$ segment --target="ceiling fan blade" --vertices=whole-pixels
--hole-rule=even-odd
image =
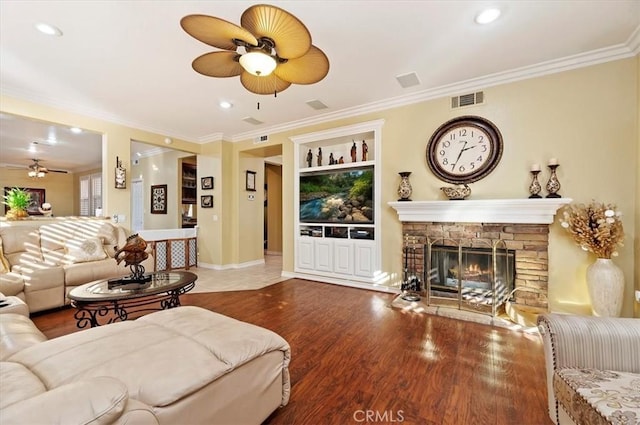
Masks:
[[[267,95],[281,92],[288,88],[292,84],[279,78],[275,74],[271,74],[268,76],[260,76],[262,77],[255,76],[245,71],[241,75],[241,83],[247,90],[256,94]]]
[[[48,172],[61,173],[67,174],[69,172],[65,170],[60,170],[48,169]]]
[[[251,32],[255,37],[260,38],[265,37],[271,39],[275,44],[275,50],[279,57],[289,59],[301,57],[308,51],[311,46],[311,36],[305,25],[297,18],[288,12],[275,6],[261,4],[250,7],[241,15],[241,26]]]
[[[280,79],[296,84],[311,84],[316,83],[323,79],[328,74],[329,68],[329,62],[327,56],[320,49],[312,45],[307,54],[299,58],[291,59],[284,63],[280,63],[277,67],[274,72]]]
[[[226,50],[236,50],[237,46],[233,39],[237,39],[254,46],[258,45],[258,40],[246,29],[225,20],[211,16],[194,14],[186,16],[181,19],[180,24],[185,32],[200,41],[211,46]]]
[[[215,77],[231,77],[240,75],[243,71],[242,67],[236,59],[239,55],[234,52],[223,51],[225,52],[213,52],[205,54],[195,59],[192,64],[193,69],[197,72],[206,76]]]

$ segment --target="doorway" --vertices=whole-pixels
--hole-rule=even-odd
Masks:
[[[132,216],[132,231],[136,233],[141,230],[144,230],[144,213],[143,202],[144,198],[143,189],[143,179],[133,179],[131,184]]]

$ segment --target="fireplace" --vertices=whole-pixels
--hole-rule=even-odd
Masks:
[[[441,240],[427,245],[425,290],[429,305],[454,305],[459,308],[489,313],[495,316],[498,310],[506,301],[514,287],[515,275],[515,251],[507,249],[505,241],[500,240],[488,247],[477,247],[465,246],[464,240],[456,245],[444,245],[445,241]]]
[[[415,249],[411,252],[417,266],[411,273],[423,277],[421,288],[421,303],[437,308],[441,306],[482,312],[495,316],[498,308],[513,293],[512,300],[521,305],[548,308],[548,286],[549,224],[553,222],[557,210],[572,200],[568,198],[544,199],[505,199],[483,200],[388,202],[397,211],[405,244],[410,240]],[[483,250],[484,258],[478,257]]]

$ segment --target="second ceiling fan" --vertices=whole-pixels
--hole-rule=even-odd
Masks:
[[[195,59],[192,64],[195,71],[206,76],[221,78],[239,76],[242,84],[248,91],[258,94],[276,94],[286,89],[292,84],[313,84],[322,80],[329,72],[329,62],[327,56],[311,42],[311,36],[305,25],[297,18],[285,10],[274,6],[261,4],[250,7],[241,15],[241,27],[220,18],[204,15],[188,15],[181,19],[181,26],[191,36],[206,44],[224,50],[207,53]]]

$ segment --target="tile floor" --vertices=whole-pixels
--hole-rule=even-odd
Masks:
[[[190,271],[198,275],[195,288],[189,293],[217,292],[228,291],[253,290],[258,289],[289,279],[281,276],[282,268],[282,256],[276,255],[265,255],[265,264],[235,269],[217,270],[202,268],[190,268]]]

